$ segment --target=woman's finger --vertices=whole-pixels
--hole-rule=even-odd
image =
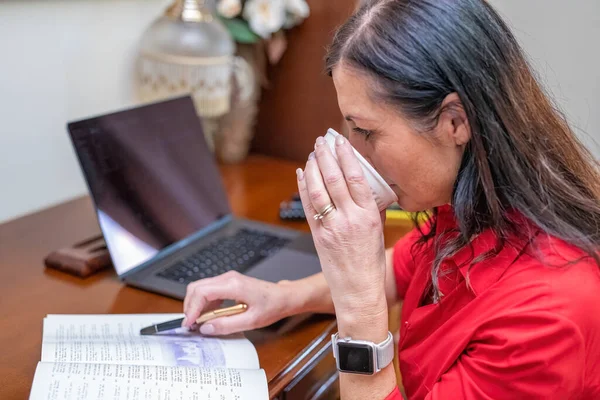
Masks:
[[[184,327],[192,327],[200,315],[208,301],[204,293],[198,293],[196,288],[190,295],[190,300],[188,301],[186,309],[184,311],[185,316],[182,325]]]
[[[304,177],[308,198],[314,209],[317,213],[322,213],[326,208],[332,204],[332,201],[324,183],[319,167],[315,158],[315,154],[311,153],[304,172]],[[328,218],[335,213],[335,209],[325,217]]]
[[[305,174],[302,169],[298,168],[296,171],[297,175],[297,180],[298,190],[300,198],[304,211],[307,222],[313,231],[315,221],[314,216],[317,212],[310,201],[306,184]]]
[[[186,289],[186,295],[184,299],[183,310],[184,314],[188,315],[187,314],[190,308],[190,306],[194,296],[195,296],[197,287],[201,285],[206,285],[211,283],[215,278],[210,278],[196,281],[189,284]]]
[[[370,208],[374,203],[372,191],[362,169],[360,163],[347,139],[340,135],[336,137],[336,152],[350,194],[357,205],[363,208]]]
[[[183,326],[188,327],[192,326],[200,315],[206,310],[209,303],[219,300],[239,300],[237,288],[240,286],[236,284],[230,284],[231,279],[231,275],[227,273],[214,278],[209,278],[204,280],[198,281],[191,291],[187,293],[186,298],[189,298],[184,309],[185,318]]]
[[[249,310],[241,314],[230,316],[221,317],[208,321],[200,326],[200,333],[204,335],[227,335],[239,332],[247,331],[258,327],[255,324],[256,315]]]
[[[315,152],[317,163],[326,189],[329,194],[332,201],[339,209],[347,206],[349,202],[354,202],[349,192],[342,170],[332,153],[324,138],[320,137],[316,139]]]
[[[186,294],[184,300],[183,306],[184,314],[187,309],[188,309],[191,296],[197,283],[197,281],[191,283],[187,285],[186,290]],[[184,319],[184,326],[186,321]]]

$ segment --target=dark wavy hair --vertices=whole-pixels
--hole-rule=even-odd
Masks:
[[[469,121],[473,135],[465,150],[453,193],[452,204],[460,234],[447,235],[448,240],[435,239],[436,257],[431,273],[434,302],[440,299],[438,279],[442,260],[471,243],[473,237],[491,228],[499,239],[495,249],[471,261],[471,265],[499,253],[512,233],[528,234],[510,218],[510,210],[517,210],[543,231],[578,247],[600,265],[598,253],[600,241],[600,176],[597,161],[581,143],[539,84],[516,39],[496,11],[485,0],[381,0],[367,2],[338,29],[326,57],[326,69],[330,76],[334,67],[342,63],[371,79],[373,96],[397,108],[423,135],[434,128],[442,111],[441,104],[448,94],[457,93],[462,105]],[[436,209],[433,211],[431,232],[422,232],[422,244],[435,236]]]

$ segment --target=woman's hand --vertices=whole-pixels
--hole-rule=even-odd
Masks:
[[[208,335],[226,335],[231,333],[260,328],[271,324],[289,315],[291,306],[288,293],[285,288],[285,283],[271,283],[246,276],[233,271],[215,277],[199,280],[188,285],[184,305],[185,319],[183,323],[183,327],[191,327],[196,319],[203,313],[218,308],[223,299],[231,299],[248,305],[247,311],[241,314],[217,318],[210,321],[200,326],[200,333]]]
[[[299,192],[312,233],[324,274],[330,289],[338,320],[339,329],[362,337],[357,339],[370,340],[384,340],[387,334],[387,305],[385,295],[385,279],[386,263],[381,216],[359,162],[347,140],[340,135],[336,140],[336,149],[339,165],[323,138],[318,138],[315,147],[315,152],[310,155],[304,171],[297,170]],[[332,203],[336,208],[318,221],[312,217],[327,208]]]

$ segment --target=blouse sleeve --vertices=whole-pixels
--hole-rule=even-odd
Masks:
[[[384,399],[387,400],[403,400],[403,398],[398,388],[397,387]]]

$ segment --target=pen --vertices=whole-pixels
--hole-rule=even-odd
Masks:
[[[195,321],[198,325],[218,317],[236,315],[244,312],[248,309],[246,304],[242,303],[229,307],[217,309],[204,313]],[[140,329],[140,335],[150,335],[178,328],[180,328],[184,318],[181,318],[150,326]]]

